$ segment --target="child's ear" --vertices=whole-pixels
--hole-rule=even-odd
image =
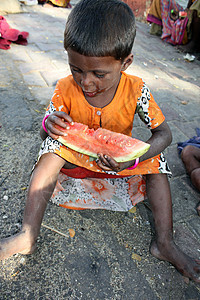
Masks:
[[[129,54],[124,60],[122,64],[122,66],[121,70],[124,71],[132,64],[133,60],[133,54]]]

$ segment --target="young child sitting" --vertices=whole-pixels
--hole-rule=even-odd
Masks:
[[[52,195],[53,202],[65,207],[74,209],[95,208],[111,209],[117,211],[127,211],[138,202],[144,199],[144,182],[146,182],[146,193],[151,206],[155,224],[156,235],[150,246],[150,250],[153,256],[171,263],[185,276],[199,282],[200,265],[197,261],[189,257],[180,250],[173,241],[172,218],[172,204],[169,184],[167,176],[170,172],[162,152],[171,142],[171,132],[160,109],[156,103],[142,79],[124,73],[133,60],[132,48],[136,32],[134,15],[129,7],[124,3],[118,0],[101,1],[97,0],[81,0],[70,13],[66,26],[64,37],[64,45],[67,52],[72,75],[58,81],[53,97],[47,110],[40,133],[43,141],[38,160],[31,177],[26,203],[21,231],[13,236],[0,241],[0,259],[4,259],[16,253],[29,254],[34,251],[41,224],[47,204]],[[64,135],[64,131],[75,122],[83,123],[94,129],[100,127],[131,136],[134,117],[136,112],[151,131],[151,136],[147,142],[151,145],[149,151],[135,161],[119,163],[105,153],[98,153],[99,160],[95,161],[64,146],[57,141],[58,137]]]

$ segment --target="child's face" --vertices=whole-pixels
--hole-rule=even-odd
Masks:
[[[127,65],[118,60],[113,57],[109,56],[103,57],[91,57],[80,54],[70,49],[68,51],[69,63],[72,74],[75,81],[81,88],[88,102],[93,106],[102,107],[108,104],[113,98],[120,80],[121,72],[125,70],[132,61],[133,60],[129,58]],[[125,61],[127,62],[127,58]]]

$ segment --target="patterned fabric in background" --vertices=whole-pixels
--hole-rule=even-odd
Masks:
[[[192,39],[192,32],[193,12],[196,11],[199,19],[200,17],[200,0],[193,0],[187,12],[187,17],[183,18],[179,18],[175,21],[171,19],[171,10],[177,11],[184,11],[185,7],[185,4],[183,8],[180,4],[179,6],[179,1],[171,0],[153,0],[149,12],[147,16],[147,21],[151,23],[151,27],[150,32],[151,34],[160,35],[163,40],[174,45],[181,44],[185,44]]]
[[[47,3],[51,3],[57,6],[65,8],[69,8],[71,7],[70,2],[70,0],[38,0],[38,3],[41,4]]]
[[[68,5],[70,2],[70,0],[50,0],[50,2],[51,2],[55,5],[62,7],[68,7]]]
[[[170,18],[170,14],[169,13],[172,9],[176,11],[183,11],[184,9],[178,4],[177,4],[175,0],[161,0],[162,5],[161,6],[162,24],[163,28],[163,32],[161,38],[163,40],[174,45],[181,44],[182,44],[187,24],[188,20],[188,18],[186,17],[182,19],[179,18],[175,21]]]
[[[162,26],[162,32],[161,39],[165,41],[174,45],[181,44],[184,42],[185,44],[185,39],[187,40],[187,38],[185,38],[186,27],[187,26],[188,18],[187,17],[183,19],[178,19],[175,21],[170,18],[171,10],[178,11],[183,11],[184,9],[174,0],[153,0],[147,19],[148,22],[156,24]]]

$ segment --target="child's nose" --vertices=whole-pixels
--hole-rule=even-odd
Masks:
[[[92,83],[92,77],[90,73],[83,73],[81,79],[81,84],[84,88],[85,89],[91,85]]]

